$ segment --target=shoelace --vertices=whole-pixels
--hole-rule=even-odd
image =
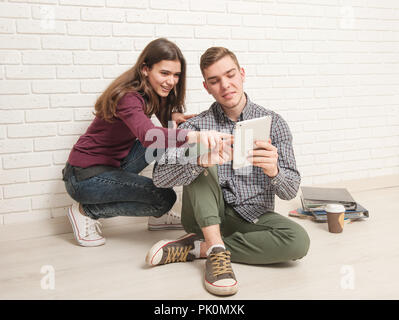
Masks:
[[[179,262],[183,262],[187,261],[187,257],[189,252],[192,248],[192,246],[186,246],[182,247],[168,247],[167,250],[167,256],[164,263],[166,264],[168,263]]]
[[[211,253],[210,255],[210,259],[212,263],[213,269],[213,276],[216,277],[219,275],[230,273],[234,275],[231,265],[230,257],[231,253],[228,251],[222,251],[224,252],[215,253]]]
[[[179,215],[173,211],[169,211],[167,214],[166,220],[166,224],[173,224],[173,223],[176,219],[179,223],[181,219],[180,220],[180,215]]]
[[[86,232],[86,236],[97,235],[102,235],[101,228],[100,230],[101,225],[102,224],[98,221],[92,219],[86,218],[85,220]]]

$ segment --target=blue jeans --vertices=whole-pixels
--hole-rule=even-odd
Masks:
[[[145,158],[145,154],[146,148],[137,140],[130,151],[127,157],[121,161],[121,168],[119,169],[104,172],[88,179],[81,181],[77,181],[75,176],[71,175],[65,183],[66,189],[68,193],[73,199],[81,204],[83,209],[88,216],[93,219],[106,218],[118,216],[151,216],[160,217],[171,209],[177,199],[175,191],[170,188],[159,188],[154,185],[152,179],[139,175],[142,170],[149,165]]]

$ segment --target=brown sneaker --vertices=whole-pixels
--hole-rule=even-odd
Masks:
[[[183,236],[176,240],[162,240],[153,245],[147,254],[145,259],[146,263],[152,266],[166,264],[176,262],[183,262],[195,260],[195,256],[189,252],[194,248],[194,241],[201,239],[195,234],[191,233]]]
[[[238,284],[231,266],[230,256],[231,254],[230,252],[220,247],[215,247],[212,251],[207,258],[206,264],[205,277],[205,286],[208,291],[216,295],[231,295],[235,294],[238,290]]]

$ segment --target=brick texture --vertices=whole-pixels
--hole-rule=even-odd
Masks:
[[[399,173],[399,2],[392,0],[347,1],[307,0],[296,1],[252,0],[187,0],[92,0],[88,1],[68,0],[4,0],[0,5],[0,224],[25,222],[59,216],[71,202],[63,187],[60,172],[74,142],[86,129],[92,119],[93,104],[98,96],[114,78],[132,65],[145,45],[155,38],[163,36],[178,43],[188,62],[187,104],[188,114],[208,109],[212,99],[202,87],[202,79],[198,64],[201,53],[210,46],[225,46],[235,51],[246,72],[245,90],[252,100],[279,113],[286,119],[292,130],[298,167],[306,184],[311,184]],[[142,173],[151,177],[151,167]]]

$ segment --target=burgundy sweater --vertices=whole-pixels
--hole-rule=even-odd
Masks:
[[[85,168],[94,165],[105,165],[119,167],[121,160],[127,156],[137,138],[144,147],[158,148],[179,147],[185,143],[188,131],[183,129],[169,129],[155,126],[149,117],[145,115],[144,111],[145,101],[138,93],[127,93],[119,102],[116,110],[117,118],[111,123],[97,117],[93,121],[88,128],[85,134],[81,136],[73,147],[69,156],[68,161],[71,165]]]

